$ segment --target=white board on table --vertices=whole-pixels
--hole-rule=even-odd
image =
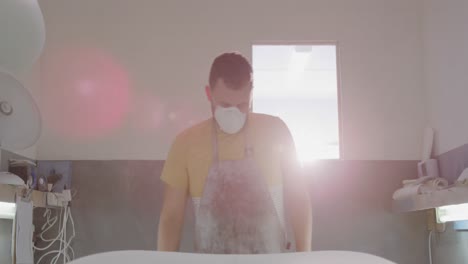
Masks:
[[[103,253],[80,258],[68,264],[99,264],[103,263],[122,264],[134,263],[135,264],[157,264],[161,263],[180,264],[216,264],[220,263],[227,264],[258,264],[262,263],[279,264],[318,264],[322,263],[327,264],[396,264],[379,257],[363,253],[342,251],[321,251],[302,253],[292,253],[259,255],[220,255],[164,252],[150,251],[117,251],[113,252]]]

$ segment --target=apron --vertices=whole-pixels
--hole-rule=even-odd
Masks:
[[[245,154],[244,159],[220,161],[219,156],[216,125],[213,121],[212,143],[213,151],[213,162],[205,182],[203,193],[200,202],[199,209],[195,208],[195,250],[200,253],[219,254],[264,254],[285,252],[286,246],[286,236],[273,202],[266,179],[262,175],[253,158],[253,149],[244,130]]]

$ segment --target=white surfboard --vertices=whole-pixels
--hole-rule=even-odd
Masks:
[[[220,255],[166,252],[148,251],[116,251],[114,252],[102,253],[81,258],[71,262],[70,264],[102,264],[106,263],[119,264],[191,264],[216,264],[220,263],[227,264],[261,264],[265,263],[276,264],[371,264],[396,264],[379,257],[363,253],[342,251],[321,251],[302,253],[292,253],[259,255]]]

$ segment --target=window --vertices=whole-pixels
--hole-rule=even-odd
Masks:
[[[293,136],[299,157],[303,163],[319,159],[340,159],[339,107],[338,102],[337,45],[253,45],[253,59],[254,83],[253,101],[254,112],[268,114],[280,117],[288,126]]]

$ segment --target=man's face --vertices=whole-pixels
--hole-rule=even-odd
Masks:
[[[223,79],[218,79],[214,87],[211,87],[210,91],[206,91],[211,94],[211,100],[213,107],[220,106],[225,108],[230,107],[237,107],[240,111],[244,113],[248,113],[250,109],[252,96],[252,82],[248,82],[240,87],[235,89],[227,86]]]

